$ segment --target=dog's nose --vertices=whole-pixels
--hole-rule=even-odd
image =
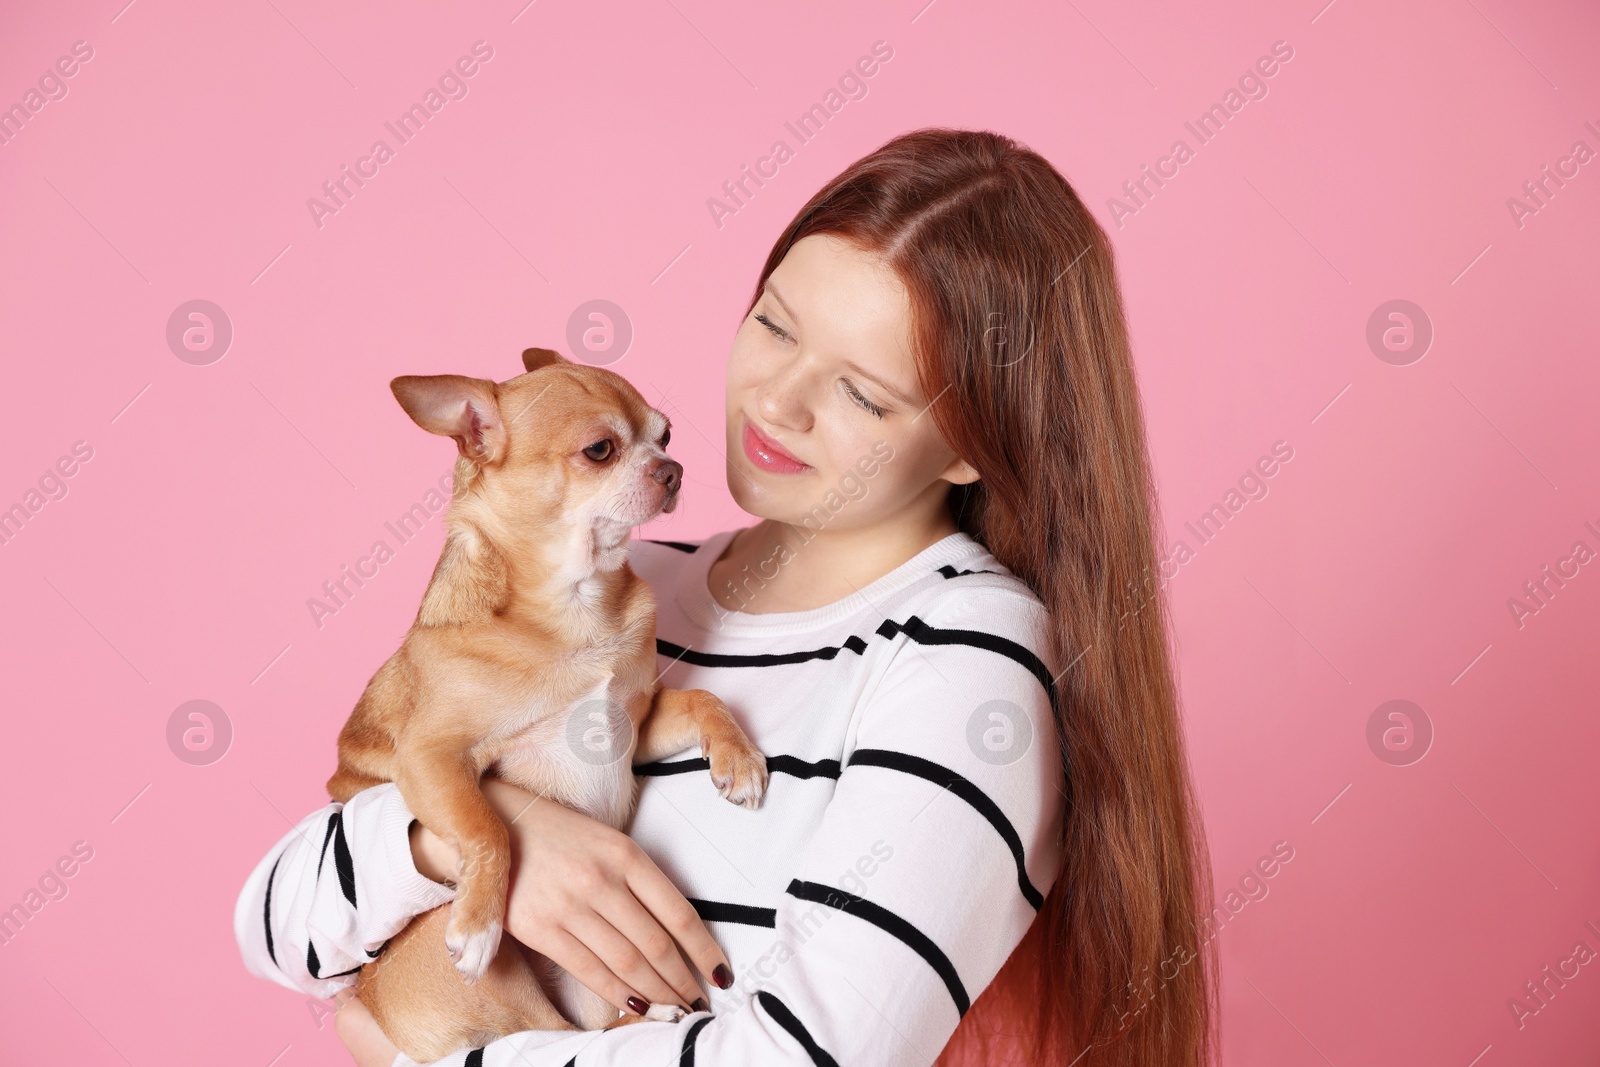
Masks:
[[[669,494],[676,493],[680,487],[683,469],[680,463],[669,459],[664,461],[652,471],[652,477],[658,482],[665,486]]]

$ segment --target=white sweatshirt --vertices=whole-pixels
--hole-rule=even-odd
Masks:
[[[528,1031],[438,1061],[451,1067],[848,1065],[919,1067],[933,1062],[965,1013],[1021,940],[1053,882],[1064,801],[1061,760],[1051,711],[1056,674],[1042,602],[970,536],[953,533],[858,592],[820,609],[770,614],[728,611],[708,591],[707,571],[735,533],[730,529],[695,545],[634,539],[629,562],[656,592],[659,661],[665,685],[716,692],[769,761],[770,788],[759,810],[745,810],[719,798],[697,750],[635,768],[643,781],[630,834],[693,903],[728,956],[736,981],[726,992],[703,982],[711,1009],[672,1023],[647,1021],[605,1032]],[[388,783],[311,813],[264,856],[244,887],[235,910],[236,935],[248,970],[304,994],[331,997],[415,915],[450,900],[454,891],[417,873],[409,849],[410,810]]]

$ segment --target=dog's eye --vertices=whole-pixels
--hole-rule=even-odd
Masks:
[[[582,452],[589,458],[597,462],[604,461],[611,453],[614,445],[610,439],[603,439],[586,447]]]
[[[671,435],[671,431],[670,426],[664,430],[659,443],[660,448],[665,449],[669,443]]]

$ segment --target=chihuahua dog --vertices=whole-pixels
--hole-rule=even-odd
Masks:
[[[355,991],[396,1047],[422,1063],[526,1029],[576,1029],[551,1000],[554,995],[584,1029],[683,1015],[676,1005],[654,1005],[644,1016],[626,1015],[502,933],[510,870],[508,828],[480,791],[480,777],[488,773],[621,829],[631,816],[637,789],[632,767],[699,744],[721,797],[751,809],[759,804],[767,786],[766,760],[711,692],[661,688],[656,665],[654,599],[626,562],[631,529],[675,508],[683,469],[666,455],[669,421],[619,375],[536,347],[522,353],[526,373],[501,383],[457,375],[399,376],[390,385],[403,410],[424,430],[454,438],[458,446],[445,546],[401,648],[376,671],[338,737],[338,768],[326,788],[341,803],[368,786],[394,781],[417,820],[459,851],[454,902],[417,917],[360,973]]]

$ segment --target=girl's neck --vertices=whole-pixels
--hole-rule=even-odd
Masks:
[[[844,530],[817,530],[767,519],[736,534],[709,568],[707,579],[712,598],[724,608],[757,614],[803,611],[828,605],[853,594],[958,529],[942,506],[924,522],[883,524]],[[764,578],[759,593],[752,598],[748,591],[729,588],[735,577],[753,571]]]

